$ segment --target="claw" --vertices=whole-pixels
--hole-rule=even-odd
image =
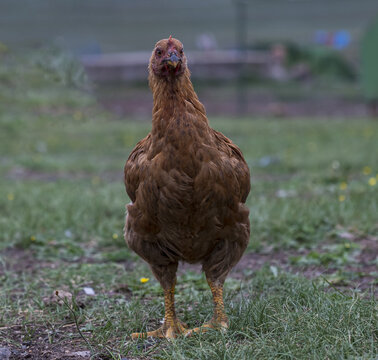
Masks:
[[[143,333],[134,333],[131,335],[132,339],[145,339],[149,337],[171,339],[183,335],[189,337],[196,333],[206,332],[210,329],[225,331],[228,327],[228,319],[224,310],[223,295],[223,286],[212,282],[208,280],[213,296],[214,304],[215,306],[213,319],[201,326],[189,330],[186,325],[179,320],[176,315],[174,305],[174,284],[168,289],[164,289],[165,297],[165,313],[164,322],[162,326],[156,330]]]
[[[178,320],[176,320],[174,324],[169,326],[165,325],[165,324],[156,330],[144,333],[134,333],[131,335],[132,339],[145,338],[152,337],[157,338],[161,338],[172,339],[177,337],[181,335],[186,335],[190,330],[187,329],[185,325]]]
[[[189,337],[195,334],[200,333],[204,333],[209,331],[209,329],[225,331],[228,329],[228,322],[227,320],[217,321],[213,319],[209,322],[206,322],[206,323],[199,327],[194,328],[188,331],[184,336]]]

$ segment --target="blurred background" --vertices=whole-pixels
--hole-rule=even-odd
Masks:
[[[207,108],[209,114],[251,114],[283,117],[309,115],[332,116],[363,116],[376,113],[375,101],[378,90],[374,84],[378,82],[375,64],[378,60],[377,48],[378,38],[377,22],[378,4],[376,0],[263,1],[259,0],[161,1],[82,0],[52,1],[23,1],[1,0],[0,5],[0,32],[3,52],[29,48],[54,47],[72,55],[83,64],[95,94],[104,107],[120,115],[133,115],[145,118],[151,113],[151,98],[147,85],[147,65],[151,50],[157,40],[173,35],[184,43],[197,92]]]
[[[221,358],[245,358],[234,354],[241,349],[247,358],[307,358],[313,354],[319,358],[377,358],[372,314],[376,302],[365,302],[362,295],[377,288],[378,242],[378,0],[207,0],[137,0],[0,0],[0,350],[18,351],[16,358],[39,359],[67,358],[67,352],[88,346],[67,321],[73,311],[56,302],[55,289],[64,291],[78,298],[80,327],[96,351],[104,353],[103,343],[109,345],[116,356],[103,355],[102,359],[145,356],[168,359],[208,357],[212,353]],[[184,43],[195,89],[207,110],[210,125],[225,134],[240,147],[251,170],[251,191],[246,204],[250,208],[251,238],[247,251],[227,281],[226,293],[237,305],[229,307],[235,322],[228,342],[200,339],[200,343],[190,341],[194,351],[205,351],[202,355],[168,354],[182,346],[145,349],[124,341],[127,335],[150,324],[148,318],[162,319],[160,287],[147,266],[126,247],[123,237],[125,206],[129,201],[123,185],[123,165],[136,143],[150,132],[152,101],[147,79],[149,58],[155,42],[172,34]],[[209,291],[198,266],[186,266],[180,273],[178,288],[182,303],[202,305],[201,315],[185,309],[183,320],[193,324],[208,313]],[[337,287],[337,292],[323,292],[323,287]],[[237,329],[245,330],[245,340],[236,341],[241,335]],[[353,289],[353,295],[338,294]],[[345,307],[350,310],[345,321]]]

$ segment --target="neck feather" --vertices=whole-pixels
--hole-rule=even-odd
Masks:
[[[166,127],[170,121],[175,120],[186,113],[193,113],[195,119],[207,122],[207,120],[204,107],[197,97],[190,79],[190,74],[187,69],[180,77],[165,78],[156,76],[154,73],[150,72],[149,78],[149,82],[153,95],[153,100],[154,104],[153,109],[153,113],[152,130],[157,127],[161,129]]]

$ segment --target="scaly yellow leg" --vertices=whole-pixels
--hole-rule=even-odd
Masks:
[[[210,322],[214,327],[219,328],[228,328],[229,324],[228,318],[226,314],[224,309],[223,292],[223,285],[217,284],[212,283],[214,282],[208,281],[210,288],[212,292],[214,305],[214,315],[211,321]]]
[[[151,337],[164,338],[174,338],[181,334],[186,334],[188,331],[186,327],[177,317],[175,311],[174,296],[175,288],[175,284],[169,289],[164,290],[165,306],[165,313],[164,322],[162,326],[156,330],[145,333],[132,333],[132,339]]]
[[[224,309],[223,294],[223,284],[218,284],[208,279],[208,283],[210,287],[213,296],[214,308],[214,314],[211,320],[200,327],[195,328],[189,331],[187,334],[188,335],[199,332],[206,332],[208,328],[217,329],[227,329],[229,325],[228,318],[226,314]]]

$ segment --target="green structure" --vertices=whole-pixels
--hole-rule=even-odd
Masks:
[[[361,72],[362,86],[364,94],[367,100],[372,104],[375,111],[378,103],[378,18],[373,21],[373,23],[368,28],[362,41],[361,56]]]

